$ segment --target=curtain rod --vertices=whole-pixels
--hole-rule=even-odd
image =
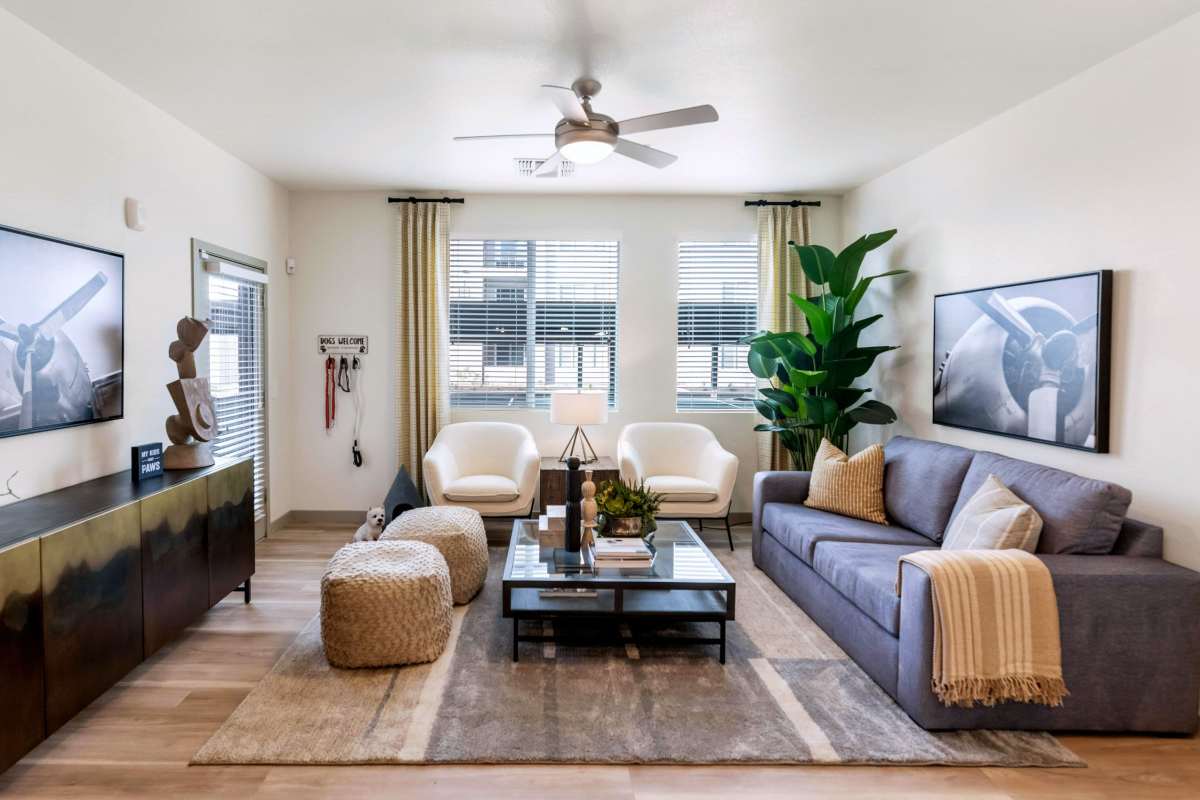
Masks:
[[[745,207],[758,206],[777,206],[804,207],[821,207],[821,201],[803,201],[799,200],[783,201],[753,200],[755,201],[746,200],[744,204]]]
[[[419,198],[410,196],[406,198],[394,197],[388,197],[388,203],[436,203],[459,204],[465,204],[465,198],[452,198],[448,197],[438,198]]]

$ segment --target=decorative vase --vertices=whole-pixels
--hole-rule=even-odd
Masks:
[[[623,538],[640,537],[643,535],[643,519],[640,517],[613,517],[608,519],[608,524],[606,534],[607,536]]]

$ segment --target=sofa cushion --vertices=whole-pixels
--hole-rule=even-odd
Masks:
[[[646,478],[645,482],[648,489],[653,492],[664,495],[663,500],[670,502],[707,502],[717,499],[719,489],[711,484],[694,477],[675,475],[656,475]]]
[[[884,498],[887,517],[896,524],[922,534],[935,541],[941,541],[947,528],[965,476],[976,452],[952,445],[899,436],[891,439],[885,446]]]
[[[813,548],[819,541],[873,542],[892,544],[905,544],[928,547],[935,546],[932,541],[921,535],[900,527],[877,524],[811,508],[800,504],[784,503],[766,503],[763,511],[762,526],[787,549],[806,563],[812,564]]]
[[[510,478],[498,475],[473,475],[461,477],[449,483],[445,488],[443,494],[448,499],[459,502],[505,502],[517,499],[520,493],[517,484]]]
[[[960,512],[947,532],[942,545],[945,550],[966,549],[1017,549],[1034,554],[1043,523],[1036,511],[1018,497],[993,475],[989,475],[985,482]]]
[[[934,549],[927,539],[927,546],[826,541],[819,542],[814,548],[813,569],[858,608],[893,636],[899,636],[900,599],[896,590],[899,557],[916,551]]]
[[[808,507],[853,517],[887,525],[883,497],[884,454],[881,446],[875,443],[851,457],[826,439],[822,439],[814,460],[808,496],[803,503]]]
[[[991,473],[1036,510],[1044,521],[1037,552],[1051,554],[1107,554],[1111,552],[1131,501],[1131,491],[1116,484],[1087,478],[1064,471],[988,452],[977,452],[964,480],[953,515],[957,516]]]

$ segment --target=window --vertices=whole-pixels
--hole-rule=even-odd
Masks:
[[[610,408],[616,406],[616,331],[619,254],[618,242],[503,240],[451,240],[450,255],[449,315],[450,321],[449,381],[452,407],[548,407],[551,391],[576,388],[607,390]]]
[[[758,277],[757,244],[748,242],[681,242],[678,255],[679,287],[677,314],[677,353],[676,408],[680,411],[731,410],[751,409],[757,382],[746,363],[748,347],[737,342],[757,330]]]
[[[256,536],[265,534],[267,514],[267,476],[268,472],[266,386],[266,275],[266,262],[193,240],[194,280],[194,314],[199,318],[209,318],[209,333],[201,349],[207,353],[205,361],[218,424],[218,431],[212,442],[213,454],[220,458],[241,458],[252,456],[254,460],[253,497]],[[209,258],[241,268],[245,276],[207,271],[203,265]]]

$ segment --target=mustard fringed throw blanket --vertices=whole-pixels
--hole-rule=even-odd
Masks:
[[[1068,693],[1063,679],[1060,634],[1056,597],[1049,571],[1037,557],[1020,550],[979,550],[923,550],[900,557],[897,593],[901,590],[903,563],[908,562],[929,575],[932,589],[933,626],[932,690],[944,704],[971,708],[977,702],[988,707],[1007,700],[1059,706]]]

